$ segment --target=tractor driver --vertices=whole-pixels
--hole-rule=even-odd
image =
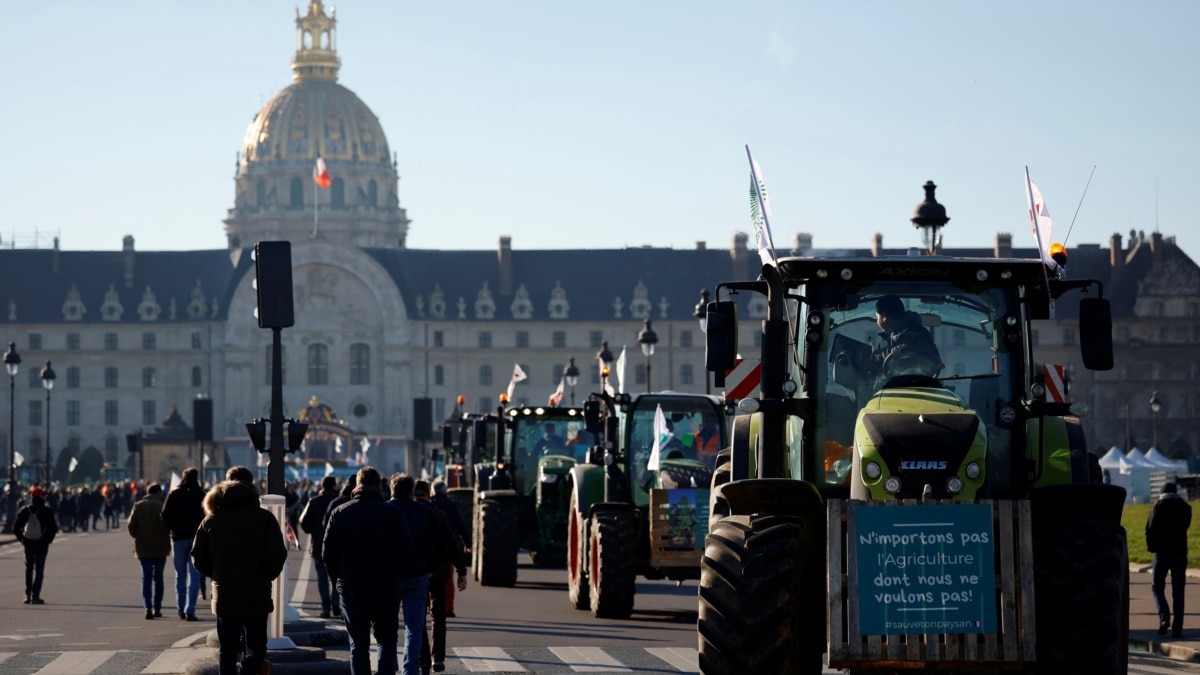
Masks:
[[[897,375],[921,375],[933,377],[944,367],[938,350],[930,333],[921,323],[921,319],[915,312],[907,311],[901,299],[894,295],[885,295],[876,302],[876,322],[880,329],[880,342],[872,353],[871,372],[884,382]]]

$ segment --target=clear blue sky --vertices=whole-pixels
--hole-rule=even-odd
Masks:
[[[788,249],[796,232],[811,232],[818,247],[863,246],[879,231],[888,247],[921,244],[909,220],[925,180],[934,180],[952,219],[944,233],[946,246],[991,246],[997,231],[1012,232],[1017,245],[1031,245],[1022,180],[1026,164],[1044,195],[1062,240],[1093,166],[1098,168],[1067,244],[1104,243],[1113,232],[1158,229],[1200,258],[1200,1],[820,2],[765,0],[458,0],[420,1],[348,0],[336,4],[342,82],[375,111],[399,160],[401,202],[412,220],[409,247],[492,249],[503,234],[519,249],[643,246],[725,247],[734,232],[749,230],[747,143],[770,181],[776,245]],[[224,248],[223,219],[233,202],[235,158],[253,114],[291,80],[296,0],[42,1],[3,3],[6,30],[0,44],[0,126],[5,129],[0,176],[0,238],[61,235],[64,250],[116,250],[130,233],[141,250]]]

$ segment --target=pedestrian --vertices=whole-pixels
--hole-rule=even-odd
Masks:
[[[41,596],[44,576],[44,569],[49,546],[52,542],[58,530],[57,524],[50,510],[45,503],[45,491],[39,487],[35,487],[30,490],[31,504],[22,507],[17,513],[13,523],[13,532],[24,547],[25,557],[25,589],[24,604],[45,604]],[[31,528],[31,521],[37,522]]]
[[[198,596],[203,585],[203,577],[192,563],[190,554],[196,531],[204,517],[203,501],[205,493],[199,482],[199,471],[194,467],[189,467],[184,470],[180,484],[168,493],[162,509],[162,519],[170,534],[175,575],[175,591],[178,615],[181,620],[198,621],[195,613]]]
[[[325,510],[322,521],[322,532],[327,527],[330,516],[336,508],[351,500],[354,491],[357,486],[357,474],[352,474],[348,478],[340,493],[331,500]],[[337,590],[335,581],[331,578],[330,582],[331,588],[331,613],[333,617],[341,617],[341,609],[340,596]]]
[[[141,565],[142,575],[142,594],[146,611],[146,619],[161,618],[162,601],[164,594],[164,573],[166,558],[171,552],[170,535],[162,519],[163,499],[161,486],[156,483],[148,488],[146,497],[135,504],[127,522],[127,529],[134,542],[134,553]]]
[[[388,501],[403,512],[412,536],[413,551],[399,583],[405,630],[404,675],[426,675],[429,667],[421,664],[422,645],[424,641],[430,573],[434,563],[434,550],[445,550],[444,530],[437,526],[436,511],[415,501],[416,480],[408,474],[398,473],[391,478],[392,498]]]
[[[440,532],[441,548],[434,548],[431,552],[431,570],[428,594],[433,636],[431,649],[428,631],[422,631],[421,666],[422,672],[440,672],[445,671],[447,602],[447,586],[465,592],[467,581],[467,556],[462,540],[449,522],[444,512],[431,501],[427,481],[420,480],[415,482],[413,492],[416,502],[431,508],[430,527]],[[447,498],[448,503],[457,510],[457,505]],[[452,570],[457,572],[456,581],[452,576]]]
[[[458,504],[448,496],[448,486],[444,480],[438,479],[432,483],[434,495],[430,501],[445,517],[450,526],[462,544],[462,548],[469,556],[471,539],[469,527]],[[448,568],[445,577],[445,601],[446,617],[455,618],[455,595],[457,582]]]
[[[366,466],[359,469],[352,498],[332,511],[324,535],[322,553],[328,572],[335,581],[341,598],[343,616],[350,643],[352,675],[370,675],[370,649],[372,632],[377,644],[378,674],[391,674],[397,671],[397,648],[400,577],[413,554],[412,540],[403,513],[383,500],[381,488],[382,477],[374,467]],[[406,653],[405,674],[417,675],[415,668],[410,669]]]
[[[266,661],[268,615],[275,611],[272,595],[273,582],[283,570],[287,557],[287,550],[280,524],[271,512],[261,507],[259,493],[253,482],[253,474],[246,467],[232,467],[226,475],[232,479],[221,482],[206,494],[203,503],[205,517],[197,529],[191,555],[193,563],[200,573],[213,580],[211,609],[217,618],[219,675],[257,675],[270,672],[270,662]],[[245,650],[239,666],[238,660],[244,644]]]
[[[335,586],[330,584],[329,576],[322,555],[325,521],[324,517],[331,502],[338,496],[337,481],[335,476],[329,475],[322,478],[320,492],[308,500],[299,519],[299,527],[309,535],[309,555],[313,562],[321,605],[320,618],[330,618],[335,610],[340,615],[340,600]]]
[[[1191,506],[1178,493],[1174,482],[1165,482],[1162,487],[1162,493],[1152,508],[1146,524],[1146,548],[1153,554],[1152,567],[1152,589],[1159,618],[1158,635],[1166,635],[1169,628],[1175,638],[1182,637],[1188,547],[1187,534],[1191,519]],[[1165,594],[1165,581],[1169,572],[1172,584],[1172,603],[1168,604]],[[1174,609],[1174,617],[1172,622],[1172,604]]]

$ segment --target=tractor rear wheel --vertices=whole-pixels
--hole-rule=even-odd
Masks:
[[[572,489],[571,494],[568,523],[567,565],[568,579],[568,596],[570,604],[574,609],[583,610],[589,608],[589,591],[585,566],[587,557],[586,544],[587,520],[580,512],[576,492]]]
[[[503,500],[485,499],[479,505],[480,542],[477,563],[477,570],[480,584],[486,586],[514,586],[517,578],[518,526],[517,504],[515,500]]]
[[[590,609],[596,618],[625,619],[633,613],[636,573],[634,566],[638,532],[638,514],[631,510],[617,509],[595,513],[591,520],[589,575]]]
[[[729,515],[730,511],[728,504],[717,493],[717,488],[731,480],[732,466],[732,457],[730,448],[725,448],[718,453],[716,460],[716,468],[712,476],[710,487],[710,506],[709,515],[710,529],[712,523],[719,519]]]
[[[727,516],[711,523],[701,567],[698,622],[700,671],[708,675],[740,675],[746,673],[795,673],[799,675],[816,675],[822,672],[822,644],[826,629],[824,605],[819,589],[823,580],[811,578],[822,573],[811,536],[801,520],[785,516],[738,516]]]

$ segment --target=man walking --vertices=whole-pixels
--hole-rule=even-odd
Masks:
[[[191,555],[196,570],[213,580],[211,607],[217,618],[219,675],[258,675],[266,657],[268,615],[275,609],[272,598],[273,582],[283,569],[287,558],[287,550],[280,524],[271,512],[261,507],[258,489],[253,485],[253,474],[246,467],[233,467],[226,475],[231,479],[220,483],[206,494],[203,504],[206,516],[197,529]],[[238,659],[243,643],[246,649],[239,668]]]
[[[434,539],[442,539],[442,546],[431,551],[431,571],[428,591],[433,635],[431,648],[427,630],[422,632],[421,663],[422,673],[444,671],[446,648],[447,588],[455,588],[455,580],[450,577],[453,570],[457,572],[456,589],[465,591],[467,583],[467,555],[462,541],[449,523],[445,514],[431,500],[429,494],[429,484],[421,479],[414,484],[414,497],[417,503],[431,507],[430,529],[441,532]],[[454,513],[458,514],[457,507],[447,496],[446,501],[455,507]]]
[[[421,649],[425,633],[425,621],[428,604],[429,579],[436,551],[443,551],[447,547],[444,527],[438,527],[434,510],[425,504],[415,502],[414,495],[417,482],[409,474],[399,473],[391,478],[392,497],[389,503],[394,505],[403,513],[412,536],[413,550],[399,582],[405,629],[405,643],[403,663],[403,675],[424,675],[420,662]]]
[[[471,538],[469,527],[458,504],[448,496],[448,487],[445,481],[438,479],[432,483],[434,495],[430,501],[446,518],[447,522],[458,538],[465,553],[469,554]],[[446,617],[454,618],[456,581],[447,570],[445,575],[445,603]]]
[[[167,495],[162,511],[162,519],[170,534],[175,574],[175,589],[178,615],[181,620],[198,621],[195,614],[197,599],[203,583],[203,577],[192,563],[190,554],[196,531],[204,517],[203,502],[205,493],[199,482],[198,468],[190,467],[185,469],[180,484]]]
[[[1158,635],[1166,635],[1169,628],[1176,639],[1182,636],[1187,560],[1187,534],[1191,518],[1191,507],[1177,492],[1177,487],[1172,481],[1162,485],[1162,493],[1152,508],[1146,524],[1146,537],[1147,549],[1153,553],[1152,572],[1152,589],[1160,621]],[[1171,606],[1165,597],[1165,584],[1167,573],[1171,574],[1174,618],[1172,623]]]
[[[164,573],[166,558],[171,552],[171,545],[169,533],[162,519],[163,499],[161,486],[157,483],[150,486],[145,497],[134,505],[127,523],[127,529],[134,542],[134,552],[140,563],[142,572],[142,593],[146,610],[146,620],[162,617],[161,608],[164,593]]]
[[[325,529],[325,515],[331,502],[338,496],[336,476],[328,475],[322,479],[320,492],[308,500],[299,519],[299,527],[309,535],[309,555],[313,562],[321,605],[320,618],[331,618],[331,612],[340,616],[340,600],[335,586],[331,588],[328,572],[322,557],[322,548]]]
[[[372,631],[378,646],[378,674],[396,673],[399,599],[397,583],[404,567],[412,555],[412,542],[407,524],[402,513],[388,504],[382,497],[382,478],[375,468],[368,466],[359,469],[352,499],[332,510],[325,530],[322,553],[326,567],[340,594],[343,616],[350,642],[352,675],[370,675],[370,648]]]
[[[22,544],[25,552],[25,591],[24,604],[45,604],[41,596],[44,574],[44,568],[49,546],[59,529],[52,513],[45,503],[45,491],[39,487],[35,487],[30,490],[31,503],[18,511],[13,524],[13,532]],[[32,526],[30,521],[37,521]]]

